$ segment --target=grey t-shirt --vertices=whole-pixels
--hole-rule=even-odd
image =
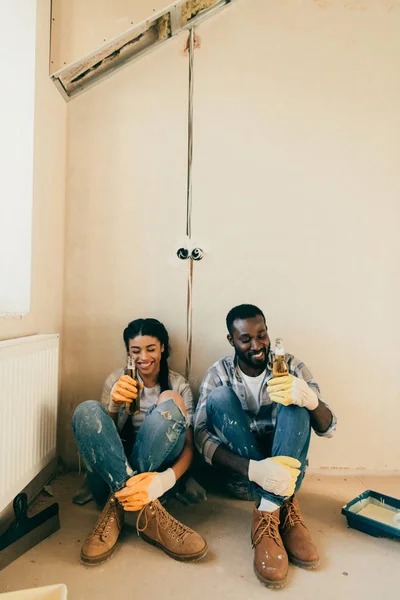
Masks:
[[[192,393],[188,381],[181,375],[175,371],[169,370],[169,380],[172,391],[179,393],[182,397],[186,406],[187,414],[186,418],[188,425],[192,425],[193,415],[194,410]],[[149,408],[156,402],[160,392],[160,386],[158,385],[152,388],[144,388],[140,393],[140,412],[132,417],[132,421],[134,432],[137,433],[146,415]],[[101,402],[107,409],[111,401],[111,392],[113,387],[121,376],[125,374],[125,368],[121,368],[114,371],[106,380],[104,384],[101,396]],[[129,415],[125,412],[125,405],[123,405],[118,412],[117,425],[118,430],[121,431],[127,420]],[[139,381],[142,383],[140,376],[138,376]]]

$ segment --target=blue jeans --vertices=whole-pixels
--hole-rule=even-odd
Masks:
[[[209,430],[214,431],[216,435],[225,446],[235,454],[254,460],[260,460],[272,456],[289,456],[298,459],[301,463],[301,471],[297,481],[296,492],[300,487],[304,477],[307,464],[307,456],[310,442],[311,432],[310,414],[307,409],[292,405],[288,406],[278,405],[276,426],[270,437],[266,436],[262,439],[257,439],[250,429],[248,418],[242,407],[239,399],[230,387],[223,386],[215,389],[209,396],[207,400],[207,414]],[[243,499],[252,499],[265,498],[281,506],[286,498],[266,491],[256,484],[237,474],[228,473],[227,486],[234,495]]]
[[[84,463],[89,485],[95,497],[99,502],[105,490],[115,492],[124,487],[126,482],[134,473],[138,473],[161,470],[171,465],[181,453],[185,443],[187,428],[186,418],[172,398],[157,405],[155,403],[149,410],[138,432],[132,451],[126,456],[117,428],[104,406],[97,401],[89,400],[82,403],[76,408],[72,421],[72,427],[80,455]]]

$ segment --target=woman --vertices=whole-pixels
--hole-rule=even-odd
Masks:
[[[139,535],[146,541],[160,548],[171,557],[183,561],[195,561],[205,556],[209,547],[202,537],[172,517],[157,499],[165,494],[187,470],[193,458],[193,434],[191,424],[193,412],[193,398],[188,382],[180,375],[168,368],[169,337],[164,325],[155,319],[138,319],[131,322],[124,331],[123,336],[128,356],[133,358],[136,372],[135,380],[126,374],[126,369],[122,368],[112,373],[105,382],[101,402],[89,400],[78,406],[73,417],[73,429],[78,448],[85,465],[89,484],[94,492],[99,489],[99,482],[106,483],[111,492],[96,525],[84,543],[81,552],[82,563],[89,565],[98,564],[108,559],[114,550],[124,522],[124,510],[139,510],[136,524]],[[133,415],[128,414],[127,409],[138,398],[140,402],[140,411]],[[123,447],[121,436],[126,443]]]

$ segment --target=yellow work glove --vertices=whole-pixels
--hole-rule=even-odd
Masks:
[[[258,461],[250,460],[248,474],[249,480],[254,482],[261,486],[264,490],[279,496],[290,496],[294,495],[297,479],[300,473],[299,469],[301,465],[300,461],[294,458],[286,456],[275,456]]]
[[[308,385],[306,381],[290,374],[289,375],[274,378],[268,381],[267,391],[271,400],[282,405],[287,406],[292,404],[312,410],[317,408],[319,401],[316,394]]]
[[[112,413],[117,413],[122,405],[126,403],[130,404],[137,399],[139,392],[143,385],[138,382],[127,375],[122,375],[113,387],[111,391],[111,401],[108,410]]]
[[[160,473],[154,472],[142,473],[131,478],[127,481],[126,486],[115,494],[125,511],[137,511],[150,502],[158,498],[175,485],[176,481],[174,470],[170,468]]]

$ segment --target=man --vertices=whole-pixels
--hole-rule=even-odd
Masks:
[[[258,500],[258,508],[253,510],[252,541],[255,550],[254,569],[259,580],[269,587],[279,588],[285,584],[288,568],[288,560],[301,567],[312,569],[319,565],[318,553],[304,524],[295,495],[304,477],[312,427],[319,436],[331,437],[336,425],[336,417],[322,400],[318,385],[305,365],[291,354],[285,354],[289,374],[285,376],[273,378],[272,371],[273,354],[263,312],[254,305],[244,304],[232,309],[227,316],[228,340],[235,350],[234,356],[221,359],[208,370],[201,385],[200,396],[194,419],[195,444],[207,463],[222,468],[228,488],[237,498]]]

